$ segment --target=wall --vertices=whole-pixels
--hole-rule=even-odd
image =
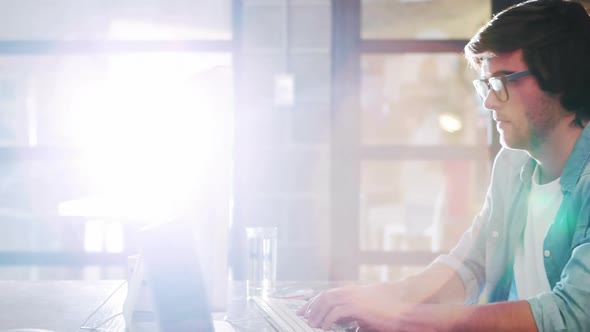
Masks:
[[[238,87],[235,123],[236,151],[234,218],[235,222],[234,239],[239,243],[241,227],[249,225],[274,225],[279,229],[278,280],[311,280],[326,279],[330,244],[329,226],[330,112],[330,74],[331,13],[329,0],[307,0],[267,1],[245,0],[241,9],[242,19],[239,55],[241,72],[237,73]],[[281,74],[290,74],[294,79],[294,99],[292,105],[275,104],[275,77]],[[243,266],[236,262],[235,269],[238,277]],[[240,252],[236,244],[234,253]]]

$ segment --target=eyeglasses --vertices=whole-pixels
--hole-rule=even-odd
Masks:
[[[513,81],[519,78],[530,74],[529,70],[524,70],[519,72],[518,72],[507,75],[496,76],[485,79],[478,79],[473,81],[473,84],[479,96],[483,99],[485,99],[490,91],[491,89],[495,95],[500,101],[504,102],[508,101],[509,97],[508,91],[506,86],[507,82]]]

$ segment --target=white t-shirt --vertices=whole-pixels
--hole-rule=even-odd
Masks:
[[[517,245],[515,254],[514,267],[515,288],[516,294],[511,293],[511,298],[524,300],[536,296],[541,293],[551,291],[544,264],[544,250],[543,245],[546,234],[549,228],[553,222],[563,198],[559,182],[559,178],[549,183],[541,185],[538,184],[538,171],[539,167],[537,166],[534,171],[532,185],[528,200],[528,215],[523,240]]]

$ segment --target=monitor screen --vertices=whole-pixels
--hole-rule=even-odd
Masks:
[[[157,318],[159,322],[161,332],[194,331],[214,332],[207,295],[202,275],[200,262],[192,226],[186,223],[171,222],[151,227],[142,231],[143,248],[142,253],[148,285],[151,291]]]

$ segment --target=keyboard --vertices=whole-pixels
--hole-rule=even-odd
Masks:
[[[306,302],[305,300],[295,299],[286,299],[263,297],[254,297],[253,299],[256,304],[266,315],[267,320],[270,322],[277,331],[284,332],[325,332],[320,328],[313,328],[309,326],[303,317],[297,315],[296,311],[303,306]],[[346,332],[345,328],[334,326],[331,330],[338,332]]]

